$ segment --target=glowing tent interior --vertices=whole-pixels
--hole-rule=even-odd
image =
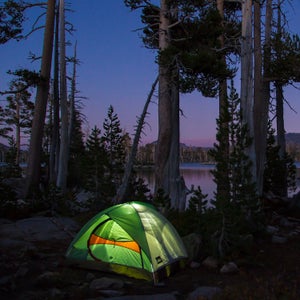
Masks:
[[[85,268],[96,269],[104,271],[110,271],[136,278],[158,281],[163,277],[169,276],[176,268],[184,266],[185,261],[188,256],[184,245],[179,235],[171,223],[151,205],[141,202],[129,202],[113,206],[99,213],[86,223],[71,243],[66,253],[67,263],[71,265]]]

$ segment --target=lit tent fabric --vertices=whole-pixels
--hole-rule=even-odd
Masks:
[[[179,235],[171,223],[151,205],[143,202],[129,202],[113,206],[99,213],[86,223],[71,243],[66,253],[66,258],[67,264],[80,267],[105,271],[111,271],[136,278],[158,281],[162,277],[168,276],[177,268],[184,265],[185,260],[188,256],[184,245]]]

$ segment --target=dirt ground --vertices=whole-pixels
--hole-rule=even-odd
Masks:
[[[234,274],[221,274],[219,269],[210,269],[202,265],[194,269],[188,267],[178,272],[164,281],[161,286],[154,286],[153,283],[108,273],[78,269],[73,269],[65,266],[64,255],[70,241],[64,241],[53,243],[46,242],[37,244],[38,251],[28,252],[21,257],[14,256],[7,253],[1,256],[0,281],[0,299],[20,299],[76,299],[104,299],[108,296],[95,295],[89,288],[89,283],[95,278],[107,277],[122,281],[125,285],[121,289],[123,295],[153,295],[178,291],[178,299],[186,299],[188,294],[198,287],[205,286],[218,287],[222,289],[222,293],[213,299],[239,299],[243,300],[250,299],[268,299],[273,300],[300,299],[300,233],[282,243],[271,243],[271,236],[265,236],[255,240],[253,247],[247,255],[236,257],[235,262],[240,270]],[[42,281],[40,277],[44,274],[52,275],[46,280]]]
[[[196,269],[187,268],[178,272],[164,281],[162,286],[156,286],[148,282],[115,275],[101,274],[103,276],[115,276],[115,278],[121,278],[125,282],[129,283],[126,288],[126,294],[141,295],[168,293],[175,291],[179,292],[180,295],[187,295],[200,286],[205,286],[220,287],[223,292],[215,299],[226,299],[230,300],[235,299],[268,299],[272,300],[287,299],[300,299],[300,236],[283,244],[274,244],[267,240],[256,241],[251,255],[241,258],[236,262],[239,267],[239,272],[234,274],[221,274],[219,269],[212,269],[202,266]],[[67,274],[71,271],[62,267],[61,271]],[[85,271],[77,270],[78,274]],[[100,274],[94,275],[99,276]]]
[[[183,294],[187,294],[192,291],[197,287],[204,286],[220,287],[224,292],[215,299],[271,299],[300,299],[300,238],[298,237],[284,244],[273,244],[266,240],[256,241],[252,255],[240,259],[237,263],[239,267],[239,272],[234,274],[221,274],[219,269],[214,270],[201,266],[196,269],[192,269],[188,268],[167,279],[164,287],[154,287],[140,283],[136,283],[134,287],[134,293],[144,294],[170,292],[175,290]]]

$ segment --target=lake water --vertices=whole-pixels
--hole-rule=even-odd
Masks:
[[[185,180],[186,185],[189,190],[193,184],[196,189],[199,185],[200,186],[203,194],[208,194],[207,199],[212,199],[214,196],[214,192],[216,189],[216,185],[213,179],[211,172],[214,168],[214,165],[209,164],[195,163],[184,163],[180,165],[180,171]],[[154,174],[153,170],[149,169],[144,169],[137,172],[138,176],[144,179],[146,184],[148,184],[151,191],[153,191],[154,187]],[[297,172],[297,188],[296,192],[300,191],[300,162],[296,162]]]

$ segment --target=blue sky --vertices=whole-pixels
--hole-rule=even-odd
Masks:
[[[94,126],[102,127],[109,105],[113,106],[120,119],[122,127],[129,133],[133,134],[137,116],[141,113],[144,104],[157,73],[157,66],[154,61],[156,53],[144,47],[136,29],[141,28],[138,12],[132,12],[124,5],[122,0],[76,0],[70,7],[74,12],[67,12],[67,18],[76,27],[76,32],[67,38],[74,43],[77,39],[78,46],[77,55],[81,63],[78,69],[77,84],[82,96],[87,98],[84,102],[85,107],[83,113],[87,116],[88,122],[85,126],[85,131]],[[181,140],[189,145],[211,146],[215,137],[216,119],[218,115],[218,99],[209,99],[202,97],[198,92],[191,95],[181,95],[181,108],[184,114],[181,118]],[[16,42],[12,41],[0,47],[1,62],[0,73],[0,90],[7,88],[8,79],[5,74],[7,70],[22,67],[34,68],[39,69],[39,62],[32,63],[27,59],[30,51],[40,56],[42,45],[42,31],[31,35],[26,41]],[[287,132],[300,132],[300,91],[289,88],[285,95],[296,113],[289,109],[286,104],[285,111]],[[142,142],[149,142],[157,139],[157,100],[155,97],[150,106],[145,135]],[[295,33],[299,33],[300,23],[300,0],[294,0],[294,10],[289,8],[288,14],[291,30]],[[29,15],[28,25],[38,13],[33,9]],[[71,56],[74,50],[70,46],[67,52]]]

